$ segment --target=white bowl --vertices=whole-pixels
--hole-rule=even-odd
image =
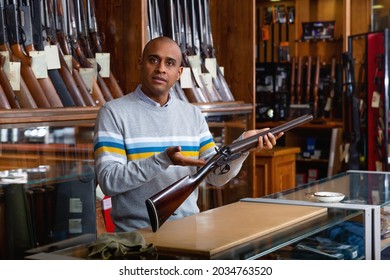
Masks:
[[[315,192],[313,195],[316,199],[322,202],[340,202],[346,196],[342,193],[334,192]]]

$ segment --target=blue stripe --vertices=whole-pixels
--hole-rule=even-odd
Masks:
[[[100,141],[94,145],[94,150],[96,150],[102,147],[111,147],[115,148],[124,149],[124,147],[123,143],[112,142],[106,141]]]

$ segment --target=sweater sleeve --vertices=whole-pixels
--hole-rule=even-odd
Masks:
[[[128,161],[122,129],[115,120],[113,113],[106,106],[102,106],[99,111],[95,127],[94,142],[95,169],[97,180],[104,194],[111,196],[126,192],[130,190],[138,187],[151,180],[169,167],[172,163],[165,151],[154,155],[148,158],[134,161]]]

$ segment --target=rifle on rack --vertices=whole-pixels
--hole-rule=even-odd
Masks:
[[[208,0],[203,0],[203,4],[201,4],[201,0],[198,1],[200,11],[203,6],[204,22],[204,42],[201,42],[205,47],[204,51],[208,54],[207,57],[215,59],[216,76],[213,80],[219,94],[222,98],[222,101],[227,101],[227,102],[235,100],[231,91],[219,66],[216,58],[215,49],[213,44],[213,40],[211,26],[210,11],[209,13],[210,7]],[[198,13],[201,14],[201,11]]]
[[[21,29],[23,40],[22,44],[24,48],[25,55],[20,54],[19,57],[24,57],[21,59],[28,59],[29,63],[32,64],[32,59],[30,56],[31,51],[36,51],[34,44],[33,37],[32,12],[29,0],[18,1],[20,2],[15,5],[16,12],[19,14],[19,20],[18,25]],[[44,78],[39,78],[37,79],[51,107],[63,107],[63,104],[56,89],[53,84],[49,76]],[[41,24],[40,20],[37,24]]]
[[[0,83],[0,109],[11,109],[11,106],[8,101],[5,93]]]
[[[335,95],[336,75],[336,58],[332,56],[331,63],[330,78],[329,91],[327,99],[325,103],[324,111],[327,112],[329,112],[329,118],[331,119],[333,115],[333,100]]]
[[[86,0],[87,10],[87,18],[89,34],[94,46],[95,52],[102,53],[103,51],[102,43],[101,38],[98,33],[98,27],[96,18],[95,14],[95,5],[94,0]],[[114,75],[110,69],[109,78],[103,78],[107,84],[113,97],[114,98],[118,98],[124,95],[122,90],[119,85]]]
[[[302,94],[302,90],[301,86],[302,80],[302,57],[300,56],[299,55],[298,60],[297,78],[296,86],[297,104],[301,104]]]
[[[281,125],[259,133],[250,137],[234,142],[217,150],[217,152],[212,158],[208,160],[206,164],[199,169],[195,174],[186,176],[149,198],[145,201],[152,229],[155,233],[163,224],[176,210],[198,186],[206,177],[211,172],[219,168],[221,173],[227,172],[229,169],[229,162],[233,161],[241,156],[241,154],[249,151],[258,145],[258,138],[267,134],[267,133],[278,134],[289,130],[313,119],[313,115],[304,115],[302,116],[287,122]]]
[[[56,17],[55,6],[55,0],[43,0],[43,12],[44,10],[43,22],[44,30],[45,30],[43,39],[51,45],[57,47],[59,56],[60,63],[60,67],[58,71],[67,88],[69,92],[73,102],[72,106],[86,106],[83,96],[81,92],[84,88],[83,85],[79,87],[74,78],[72,74],[70,69],[69,69],[64,57],[64,54],[57,39],[57,30],[55,21]],[[63,23],[62,19],[59,18],[57,22],[60,30],[62,30]],[[85,95],[89,95],[89,93],[85,90]],[[93,100],[91,99],[93,104]]]
[[[320,58],[321,57],[317,56],[316,61],[315,75],[314,79],[313,96],[313,114],[314,118],[317,118],[318,116],[318,90],[319,86],[320,68]]]
[[[34,73],[31,67],[31,59],[25,52],[22,45],[23,41],[19,33],[19,23],[17,7],[16,1],[9,0],[4,6],[6,23],[7,28],[8,40],[10,47],[10,55],[17,58],[21,63],[21,74],[38,107],[43,108],[50,108],[51,106],[50,102],[48,101],[47,97],[40,84],[36,78]]]
[[[44,45],[44,35],[46,35],[46,31],[43,25],[43,15],[42,13],[44,9],[43,2],[47,0],[32,0],[31,13],[32,31],[33,45],[25,46],[29,52],[35,49],[32,47],[34,46],[36,50],[41,51],[45,51],[45,44],[50,41],[46,40]],[[75,106],[75,104],[68,89],[61,76],[58,69],[47,69],[48,75],[64,107],[71,107]]]
[[[291,71],[290,88],[290,104],[294,104],[295,100],[295,82],[296,64],[296,58],[294,57],[292,57],[291,62]]]
[[[307,64],[306,81],[306,87],[305,100],[306,104],[309,104],[310,102],[311,84],[311,79],[312,57],[310,56],[308,56],[307,60]]]
[[[102,89],[99,85],[97,78],[100,76],[97,73],[97,65],[92,65],[86,53],[82,48],[78,37],[79,33],[80,23],[77,19],[76,14],[75,4],[74,0],[65,0],[66,4],[66,21],[67,29],[66,27],[67,34],[65,34],[69,44],[70,48],[70,53],[66,54],[73,54],[73,66],[79,70],[86,69],[94,69],[94,74],[92,80],[92,86],[88,90],[93,99],[95,103],[101,105],[106,102]]]
[[[96,59],[94,59],[94,54],[90,45],[90,40],[88,31],[87,18],[84,5],[84,0],[74,0],[73,10],[69,12],[71,16],[71,20],[73,20],[73,12],[74,10],[74,17],[77,28],[75,29],[76,33],[77,41],[80,47],[82,54],[78,53],[78,48],[75,49],[77,56],[81,59],[80,63],[85,67],[95,67],[90,61],[92,58],[96,64]],[[99,97],[103,99],[102,102],[109,101],[114,99],[107,85],[99,73],[100,67],[99,65],[96,65],[96,79],[98,87],[100,90]],[[83,61],[84,58],[87,58],[87,60]],[[72,6],[69,7],[71,10]]]
[[[348,155],[347,157],[348,161],[346,162],[347,166],[347,170],[359,170],[359,159],[358,144],[360,140],[360,128],[359,105],[360,101],[355,95],[355,80],[354,63],[351,52],[346,52],[342,54],[343,60],[343,65],[345,76],[346,83],[345,88],[345,107],[344,127],[345,131],[344,136],[344,141],[349,144]]]
[[[80,95],[73,94],[72,96],[77,106],[96,106],[99,102],[99,100],[94,100],[91,95],[84,82],[81,76],[79,71],[80,65],[73,56],[72,51],[71,40],[74,39],[70,37],[70,32],[72,32],[70,26],[70,22],[66,14],[68,11],[64,8],[62,0],[48,0],[48,9],[53,9],[53,15],[56,32],[56,40],[60,51],[63,55],[63,57],[67,56],[71,56],[72,60],[71,65],[71,69],[69,69],[65,61],[61,62],[61,66],[69,70],[76,84]],[[68,4],[65,2],[64,0],[64,4]]]

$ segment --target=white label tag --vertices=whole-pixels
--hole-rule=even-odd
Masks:
[[[91,64],[93,71],[93,77],[95,81],[97,78],[97,62],[95,58],[87,58],[87,59]]]
[[[11,86],[14,91],[19,91],[20,89],[20,73],[21,63],[19,62],[10,62],[10,69],[8,78],[9,78]]]
[[[86,86],[89,93],[92,93],[92,89],[94,77],[94,69],[92,68],[80,68],[79,71],[81,77]]]
[[[99,74],[104,78],[108,78],[110,75],[110,53],[96,53],[95,58],[96,56],[96,61],[100,68]]]
[[[180,84],[183,89],[188,88],[192,88],[193,84],[192,83],[191,69],[188,67],[184,67],[180,79]]]
[[[64,55],[64,59],[68,68],[71,74],[72,72],[73,74],[73,56],[71,55]]]
[[[8,78],[10,77],[8,76],[10,72],[10,63],[9,52],[7,51],[0,51],[0,55],[4,56],[5,57],[5,61],[3,67],[4,71]]]
[[[330,111],[331,109],[331,102],[332,100],[329,96],[326,101],[326,103],[324,109],[326,111]]]
[[[82,213],[82,202],[80,198],[70,198],[69,201],[69,213]]]
[[[82,233],[82,221],[79,217],[79,219],[69,219],[69,233],[74,233],[72,234],[78,233]]]
[[[56,45],[46,45],[44,48],[46,55],[47,70],[56,69],[60,69],[61,67],[58,49]]]
[[[32,60],[31,67],[37,79],[46,78],[48,78],[47,66],[45,52],[39,51],[30,51],[29,54],[31,56]]]
[[[212,75],[209,73],[205,73],[201,74],[202,76],[202,80],[204,84],[204,85],[207,89],[209,92],[213,92],[213,88]]]
[[[209,72],[211,74],[212,78],[216,78],[217,76],[217,65],[216,58],[206,58],[205,61],[205,66],[206,68]]]
[[[221,72],[221,73],[224,77],[224,67],[223,66],[219,66],[219,68]]]

